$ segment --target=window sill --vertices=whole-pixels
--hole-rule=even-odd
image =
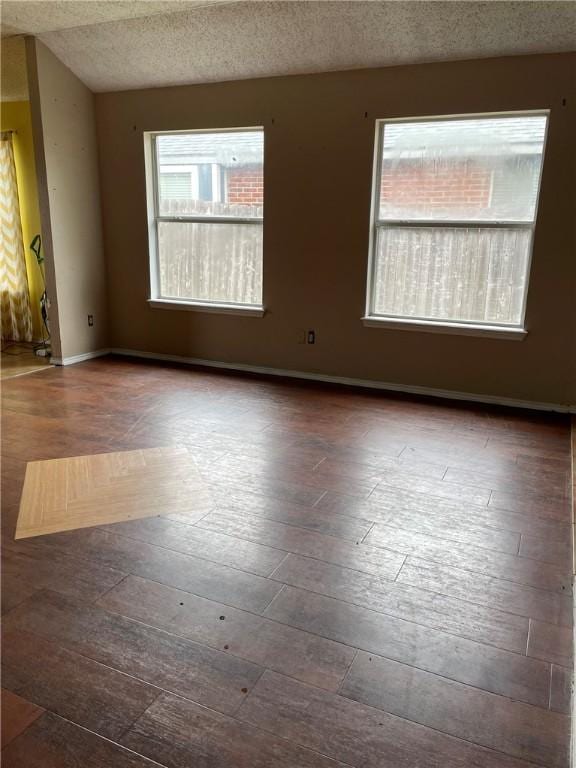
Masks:
[[[181,301],[170,299],[161,299],[149,299],[148,303],[151,308],[156,309],[178,310],[246,316],[255,317],[263,317],[266,309],[262,306],[255,306],[228,304],[207,303],[188,301]]]
[[[505,340],[523,341],[527,334],[526,329],[503,326],[495,326],[452,323],[416,320],[387,318],[383,317],[368,316],[362,318],[363,324],[368,327],[374,327],[398,330],[404,330],[438,334],[461,335],[491,338]]]

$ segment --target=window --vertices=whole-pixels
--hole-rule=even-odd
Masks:
[[[522,331],[547,120],[546,113],[516,113],[507,115],[383,121],[377,125],[372,237],[367,314],[367,321],[403,322],[406,327],[435,325],[493,330]]]
[[[151,261],[151,301],[159,303],[228,310],[251,311],[262,309],[263,158],[264,140],[262,128],[147,134],[148,199]]]

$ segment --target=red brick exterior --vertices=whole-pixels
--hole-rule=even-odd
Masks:
[[[468,163],[463,163],[442,168],[417,164],[406,161],[388,169],[384,167],[382,175],[381,201],[399,207],[412,204],[433,207],[467,206],[484,207],[489,206],[491,186],[491,173],[487,170]]]
[[[258,205],[263,205],[263,175],[262,168],[256,166],[252,167],[247,166],[236,169],[229,170],[227,176],[227,202],[232,203],[240,203]]]
[[[398,206],[413,204],[434,207],[460,206],[464,204],[480,207],[488,206],[490,199],[491,175],[488,170],[465,163],[444,168],[424,167],[420,164],[405,162],[383,170],[381,192],[381,201]],[[263,205],[263,177],[262,168],[257,166],[245,166],[240,168],[229,170],[227,176],[227,202]]]

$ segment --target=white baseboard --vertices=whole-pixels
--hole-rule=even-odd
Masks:
[[[353,378],[251,365],[242,363],[232,363],[159,353],[153,353],[136,350],[117,348],[110,348],[109,353],[114,354],[197,366],[201,366],[274,376],[308,380],[389,391],[448,399],[474,402],[518,408],[566,413],[576,413],[576,407],[567,404],[545,403],[509,398],[425,387]]]
[[[86,361],[95,358],[110,354],[111,350],[107,348],[72,356],[60,358],[51,356],[50,361],[53,365],[62,366],[66,366]]]

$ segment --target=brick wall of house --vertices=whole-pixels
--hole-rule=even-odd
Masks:
[[[489,204],[491,188],[491,174],[489,170],[466,163],[444,167],[428,167],[406,161],[396,164],[388,169],[383,167],[381,193],[381,201],[395,206],[416,205],[425,205],[429,207],[471,206],[476,207],[484,207]]]
[[[467,205],[482,207],[489,205],[491,186],[491,174],[488,170],[465,163],[444,168],[422,167],[422,164],[399,163],[389,169],[384,168],[382,177],[381,200],[396,206],[411,205],[426,205],[430,207],[445,207]],[[245,166],[240,168],[229,170],[227,176],[227,199],[228,203],[263,204],[263,175],[262,168]]]
[[[240,168],[229,170],[227,176],[227,202],[232,203],[238,203],[263,205],[263,172],[261,166],[245,166]]]

